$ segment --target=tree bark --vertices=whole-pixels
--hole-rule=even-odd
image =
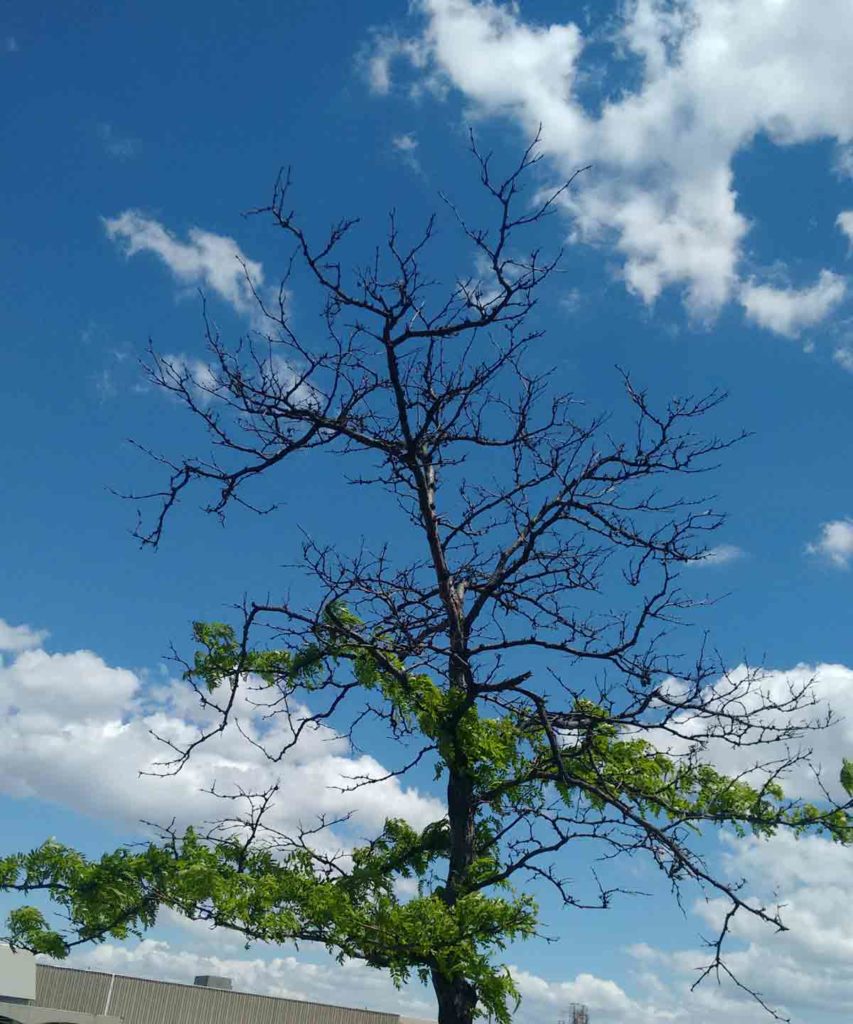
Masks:
[[[467,890],[469,872],[476,854],[475,844],[476,836],[475,826],[476,806],[474,781],[469,773],[467,753],[458,731],[458,717],[455,734],[452,739],[452,759],[448,764],[447,805],[450,840],[449,846],[447,879],[442,896],[446,904],[452,907]],[[449,977],[432,968],[432,979],[438,1005],[438,1024],[472,1024],[478,1000],[477,989],[460,975]],[[451,655],[449,672],[451,689],[466,695],[470,692],[471,676],[463,643],[454,637],[456,650]]]
[[[472,1024],[477,1002],[477,994],[473,986],[462,977],[458,976],[452,979],[448,979],[433,969],[432,974],[433,985],[438,1005],[438,1024]]]

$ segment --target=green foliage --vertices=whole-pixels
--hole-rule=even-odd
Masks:
[[[193,639],[204,648],[196,651],[192,668],[185,673],[186,677],[199,678],[211,694],[225,681],[236,686],[241,674],[253,673],[269,684],[291,672],[293,659],[284,651],[243,650],[237,640],[235,632],[229,625],[217,622],[210,623],[194,622],[193,627]]]
[[[848,796],[853,797],[853,761],[844,758],[840,775],[840,780],[841,784]]]
[[[81,853],[50,840],[28,854],[17,854],[0,859],[0,889],[20,891],[24,893],[46,891],[62,910],[74,932],[76,941],[100,941],[108,936],[123,939],[139,933],[155,924],[165,867],[170,863],[166,850],[152,845],[143,853],[135,853],[123,848],[104,855],[98,862],[90,862]],[[12,911],[8,918],[9,939],[12,944],[58,957],[67,955],[69,945],[65,935],[51,927],[42,913],[35,907],[25,906]]]
[[[373,852],[367,847],[355,851],[353,872],[330,881],[315,874],[310,856],[297,851],[279,859],[261,848],[247,855],[238,842],[202,843],[192,830],[167,847],[151,845],[139,851],[120,849],[92,863],[75,851],[50,840],[34,851],[0,859],[0,888],[27,893],[46,890],[63,910],[78,942],[133,936],[154,925],[158,908],[164,905],[186,915],[237,929],[253,939],[280,943],[297,938],[320,941],[342,958],[351,954],[388,969],[399,984],[416,972],[425,978],[429,964],[446,973],[460,972],[480,986],[484,1003],[502,1020],[508,1020],[502,1008],[513,992],[509,976],[491,966],[488,950],[503,948],[507,941],[530,934],[535,924],[535,909],[528,897],[494,898],[474,891],[450,908],[435,892],[401,902],[394,894],[394,878],[422,874],[430,862],[445,851],[446,839],[440,826],[430,826],[420,834],[402,821],[389,820]],[[11,944],[60,958],[70,952],[68,937],[52,927],[36,907],[26,905],[13,911],[7,922]]]
[[[402,820],[388,818],[379,836],[352,851],[350,868],[341,874],[319,872],[310,851],[296,847],[284,853],[256,845],[247,849],[236,839],[206,841],[191,830],[164,843],[110,852],[94,862],[52,840],[30,852],[0,859],[0,891],[47,892],[68,921],[68,930],[58,931],[36,906],[19,906],[7,920],[11,943],[61,958],[73,943],[137,935],[154,924],[160,906],[237,930],[253,941],[319,941],[341,958],[356,957],[389,970],[396,983],[436,972],[447,978],[463,977],[477,990],[479,1011],[507,1024],[518,993],[497,955],[511,942],[534,934],[539,913],[533,899],[511,887],[507,848],[498,839],[508,814],[520,806],[537,811],[555,804],[618,812],[624,820],[654,829],[672,823],[697,830],[707,823],[765,837],[783,828],[799,833],[818,830],[844,843],[853,841],[853,825],[847,809],[826,812],[810,804],[788,801],[775,781],[756,788],[741,778],[726,777],[709,764],[671,758],[640,737],[617,728],[604,707],[580,700],[572,710],[580,728],[571,738],[518,708],[489,717],[459,689],[407,671],[386,637],[371,634],[344,605],[330,605],[310,644],[296,651],[250,649],[223,623],[196,623],[193,632],[199,648],[187,675],[212,693],[222,685],[234,686],[249,672],[271,685],[307,696],[330,677],[354,680],[361,689],[378,693],[398,724],[432,742],[437,776],[463,771],[477,803],[473,853],[450,895],[444,880],[452,840],[447,818],[419,830]],[[841,784],[853,796],[853,761],[843,761]],[[408,899],[400,896],[400,879],[415,880],[418,891]]]

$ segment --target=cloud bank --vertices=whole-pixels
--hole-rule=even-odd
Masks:
[[[133,830],[142,819],[165,824],[174,816],[179,826],[227,817],[221,801],[202,792],[215,780],[219,789],[227,792],[237,784],[250,791],[268,786],[279,777],[276,767],[232,729],[200,748],[179,775],[167,778],[138,774],[172,755],[150,732],[181,744],[193,739],[206,718],[188,687],[177,681],[156,685],[125,668],[110,666],[91,650],[52,654],[38,645],[44,634],[24,626],[11,627],[0,620],[0,679],[0,791],[10,796],[57,803],[86,816]],[[389,816],[400,816],[422,826],[442,815],[439,802],[394,778],[348,793],[341,792],[353,776],[383,777],[387,769],[374,757],[353,752],[348,741],[323,726],[305,733],[297,753],[280,772],[280,791],[268,823],[284,830],[313,824],[321,813],[333,818],[354,809],[354,827],[376,828]],[[262,721],[263,710],[243,698],[237,711],[243,728],[253,739],[261,740],[270,724]]]
[[[620,257],[625,285],[648,304],[670,286],[682,289],[688,309],[699,318],[711,317],[728,301],[742,302],[750,319],[773,332],[793,336],[827,318],[840,304],[845,285],[839,276],[825,268],[817,282],[782,292],[743,275],[744,245],[751,224],[739,206],[732,160],[762,134],[782,147],[826,139],[836,142],[839,168],[853,138],[853,60],[853,27],[848,0],[756,0],[747,4],[737,0],[630,0],[605,36],[585,34],[576,22],[536,24],[532,7],[489,0],[417,0],[424,30],[412,38],[378,32],[365,62],[369,82],[376,93],[391,91],[395,62],[406,62],[415,70],[415,89],[458,90],[470,104],[469,116],[501,115],[513,121],[529,136],[542,125],[543,148],[561,176],[591,162],[594,168],[568,200],[576,239],[613,244]],[[591,45],[605,43],[631,87],[607,90],[598,108],[581,98],[606,67],[586,59]]]

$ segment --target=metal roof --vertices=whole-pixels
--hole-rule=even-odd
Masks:
[[[282,1024],[401,1024],[400,1015],[184,984],[41,964],[37,964],[35,1006],[120,1018],[126,1024]]]

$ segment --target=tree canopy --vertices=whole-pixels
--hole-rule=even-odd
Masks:
[[[708,864],[699,841],[706,826],[756,834],[821,832],[844,844],[853,840],[852,801],[809,803],[785,796],[786,775],[809,762],[805,734],[825,726],[809,686],[794,686],[781,698],[763,687],[761,670],[728,673],[706,649],[680,656],[675,636],[693,605],[679,578],[723,521],[691,485],[734,442],[699,432],[724,396],[689,396],[658,403],[623,374],[630,429],[590,416],[548,369],[536,369],[535,302],[559,265],[559,254],[544,256],[536,235],[573,184],[530,198],[524,189],[538,163],[534,145],[504,179],[471,143],[481,183],[495,216],[489,227],[472,226],[447,199],[447,211],[476,257],[476,272],[441,285],[428,269],[437,220],[405,243],[394,214],[383,246],[349,273],[338,256],[358,222],[347,218],[314,244],[290,209],[290,175],[280,178],[265,214],[290,245],[290,268],[300,264],[322,296],[322,329],[294,322],[285,275],[276,303],[256,294],[266,327],[229,346],[206,320],[211,374],[200,382],[187,367],[151,350],[151,382],[178,399],[209,434],[210,448],[184,457],[156,454],[168,477],[137,533],[144,545],[156,546],[182,497],[205,490],[206,511],[222,517],[235,504],[256,508],[251,489],[259,478],[296,471],[297,460],[335,453],[351,480],[400,523],[400,544],[368,536],[350,552],[346,535],[329,545],[304,537],[301,562],[317,600],[246,600],[236,622],[196,622],[194,653],[183,674],[214,723],[184,747],[173,742],[160,770],[178,773],[201,744],[239,724],[234,703],[247,689],[271,716],[262,749],[281,772],[309,732],[323,724],[356,741],[361,730],[380,728],[399,743],[400,757],[385,776],[431,778],[446,813],[422,828],[392,817],[376,835],[340,850],[323,841],[338,822],[321,819],[287,835],[268,824],[277,791],[221,793],[235,811],[213,828],[163,826],[149,845],[115,850],[94,861],[56,842],[0,860],[0,890],[47,894],[66,919],[62,927],[35,906],[18,907],[8,919],[11,944],[62,957],[80,943],[143,932],[164,907],[260,941],[311,941],[389,972],[399,982],[415,975],[435,988],[440,1024],[465,1024],[486,1013],[507,1024],[518,995],[501,957],[508,944],[539,934],[536,892],[548,888],[565,908],[607,908],[620,892],[593,873],[590,886],[571,879],[574,849],[592,842],[602,857],[649,856],[675,888],[694,882],[729,905],[703,974],[727,972],[723,943],[736,914],[784,927],[777,908],[764,906]],[[745,775],[725,774],[711,756],[721,745],[754,750],[754,764]],[[840,780],[853,793],[853,764],[844,761]],[[352,778],[350,788],[377,785],[381,778]]]

